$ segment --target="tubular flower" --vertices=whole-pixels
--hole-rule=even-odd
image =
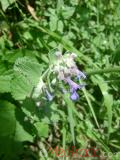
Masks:
[[[81,87],[76,83],[70,79],[70,77],[69,77],[67,78],[66,79],[66,80],[70,86],[71,90],[75,91]]]
[[[64,94],[69,93],[70,93],[70,99],[74,101],[78,99],[79,97],[77,90],[80,89],[86,85],[81,84],[77,84],[74,80],[80,80],[81,78],[85,79],[86,77],[86,75],[82,72],[80,71],[75,62],[75,58],[78,56],[74,53],[72,53],[68,52],[63,55],[62,54],[60,51],[56,51],[54,56],[53,54],[52,56],[49,67],[47,70],[47,72],[43,73],[43,74],[34,90],[33,97],[36,99],[38,99],[41,93],[45,100],[47,97],[47,100],[52,101],[54,97],[49,91],[49,89],[53,92],[57,87],[57,89],[59,88]],[[68,85],[70,89],[67,90],[66,84],[67,85]],[[60,87],[63,86],[62,88]]]
[[[84,88],[82,87],[86,86],[81,84],[79,85],[70,79],[70,77],[67,77],[67,80],[66,80],[68,83],[70,87],[71,98],[72,100],[76,100],[80,97],[79,96],[76,91],[79,89]]]
[[[78,69],[77,79],[80,80],[80,78],[86,79],[86,75],[84,73],[79,70]]]
[[[74,93],[73,91],[70,97],[73,101],[77,100],[79,97],[79,96],[75,90]]]
[[[80,89],[86,85],[78,84],[71,79],[75,77],[79,80],[82,78],[85,79],[86,77],[86,75],[78,69],[78,68],[75,62],[75,58],[78,56],[74,53],[67,53],[63,55],[62,54],[62,53],[57,51],[55,55],[56,55],[56,62],[54,66],[53,71],[53,72],[58,75],[57,76],[58,80],[62,81],[66,83],[70,86],[70,91],[69,91],[71,95],[70,98],[74,101],[78,99],[79,97],[78,93],[77,92],[78,89]]]

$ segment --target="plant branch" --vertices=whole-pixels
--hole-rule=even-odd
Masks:
[[[88,75],[101,74],[115,72],[120,72],[120,67],[113,67],[115,68],[111,67],[109,68],[100,69],[96,70],[98,69],[94,70],[89,70],[86,72],[87,74]]]

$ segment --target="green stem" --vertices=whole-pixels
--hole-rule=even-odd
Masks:
[[[69,97],[70,97],[70,95],[66,93],[63,98],[64,98],[65,101],[67,105],[68,113],[68,118],[70,126],[71,133],[73,142],[74,146],[75,144],[75,130],[74,132],[75,123],[73,115],[73,112],[74,104]]]
[[[101,74],[113,72],[120,72],[120,67],[113,67],[115,68],[111,67],[113,68],[108,68],[95,70],[89,70],[87,71],[87,75]]]

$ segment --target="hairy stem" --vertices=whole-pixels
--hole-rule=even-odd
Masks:
[[[89,70],[86,72],[87,74],[88,75],[101,74],[115,72],[120,72],[120,67],[113,67],[115,68],[111,67],[109,68],[100,69],[96,70],[98,69],[94,70]]]

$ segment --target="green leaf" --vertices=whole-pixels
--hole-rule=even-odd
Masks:
[[[41,122],[36,122],[34,125],[37,131],[39,137],[48,137],[48,130],[49,132],[48,124]]]
[[[50,18],[50,23],[49,21],[50,29],[51,31],[55,31],[57,28],[58,17],[55,15],[51,15]]]
[[[50,62],[50,64],[52,64],[56,61],[56,57],[55,53],[59,50],[56,48],[51,50],[50,50],[48,54]]]
[[[33,136],[25,130],[23,125],[19,124],[21,123],[17,121],[16,124],[15,138],[13,139],[16,141],[22,142],[26,141],[33,142]]]
[[[13,97],[17,100],[23,100],[27,97],[30,97],[32,92],[32,90],[37,84],[38,83],[43,70],[43,66],[37,62],[37,60],[31,58],[31,59],[28,57],[24,57],[22,58],[18,58],[15,63],[14,67],[14,71],[15,71],[14,77],[11,84],[11,90]]]
[[[104,103],[107,109],[108,121],[108,139],[110,134],[112,130],[111,126],[112,128],[111,124],[112,126],[112,110],[113,100],[113,96],[109,94],[108,89],[109,89],[107,83],[105,83],[102,79],[100,80],[99,78],[99,84],[98,84],[100,88],[104,98]]]
[[[2,7],[3,10],[5,11],[10,5],[16,1],[17,0],[0,0]]]
[[[110,135],[110,134],[112,130],[111,128],[112,126],[111,127],[112,123],[112,110],[113,100],[113,96],[110,94],[109,94],[108,90],[109,92],[109,88],[107,83],[105,83],[103,78],[99,76],[96,76],[96,79],[95,77],[93,78],[92,76],[93,81],[99,85],[97,86],[99,86],[102,93],[104,99],[104,103],[107,109],[108,121],[108,140]]]
[[[33,85],[25,78],[27,77],[23,77],[25,76],[18,74],[20,73],[16,73],[14,76],[13,80],[11,82],[11,93],[14,99],[19,100],[23,100],[27,97],[30,97],[32,91]]]
[[[0,75],[3,75],[4,73],[7,69],[5,65],[1,60],[0,63]]]
[[[1,93],[10,92],[11,90],[10,86],[12,85],[10,85],[12,77],[8,75],[9,76],[6,75],[4,76],[0,76],[0,91]]]
[[[25,99],[23,103],[22,108],[21,108],[23,112],[24,112],[26,116],[35,120],[36,121],[40,120],[39,119],[38,116],[37,112],[38,114],[37,106],[36,108],[35,104],[34,100],[33,100],[29,98],[28,98],[26,99]]]
[[[61,116],[63,120],[64,119],[65,113],[63,112],[59,109],[58,110],[58,105],[54,102],[45,102],[45,103],[41,105],[43,106],[39,108],[39,113],[38,111],[39,119],[43,122],[48,124],[59,123],[57,122],[61,121]]]
[[[65,8],[62,13],[63,17],[66,19],[70,18],[74,13],[75,12],[75,8],[73,7],[71,7],[65,6]]]
[[[33,141],[33,137],[32,136],[28,131],[28,128],[26,131],[27,126],[25,122],[23,124],[22,122],[19,118],[20,116],[23,121],[23,118],[19,109],[15,107],[16,106],[7,101],[2,101],[1,99],[0,104],[0,147],[0,157],[3,156],[5,160],[10,159],[10,160],[17,159],[16,157],[18,157],[17,154],[19,154],[21,152],[22,148],[23,147],[21,142],[28,141]],[[17,113],[18,116],[16,116],[16,111]],[[27,123],[28,125],[28,122]]]
[[[15,51],[13,50],[9,51],[6,51],[5,54],[4,54],[2,59],[5,61],[8,61],[10,63],[14,63],[18,58],[23,57],[24,53],[23,55],[23,50],[18,50],[20,51],[16,50]]]
[[[0,101],[0,137],[3,136],[8,136],[14,133],[16,125],[15,110],[15,106],[12,104],[6,101]]]
[[[58,25],[57,30],[62,33],[63,33],[64,26],[63,21],[59,20],[58,23]]]
[[[13,155],[12,151],[13,143],[13,136],[15,131],[16,125],[15,110],[15,106],[12,104],[6,101],[0,101],[0,147],[1,145],[0,150],[0,157],[1,155],[3,156],[4,154],[4,159],[7,159],[9,156],[9,159],[12,159]],[[15,152],[14,153],[15,155]]]
[[[25,119],[26,115],[22,112],[22,107],[20,108],[16,108],[15,112],[16,118],[16,128],[14,136],[14,140],[19,142],[30,141],[28,142],[33,142],[33,135],[32,137],[33,131],[32,132],[33,127],[32,125],[29,121],[25,121]]]
[[[29,81],[34,85],[36,85],[38,82],[43,70],[43,65],[42,65],[37,62],[38,61],[34,59],[29,57],[25,57],[21,58],[18,58],[15,63],[14,68],[15,71],[20,73],[22,75],[26,77],[28,81]]]

